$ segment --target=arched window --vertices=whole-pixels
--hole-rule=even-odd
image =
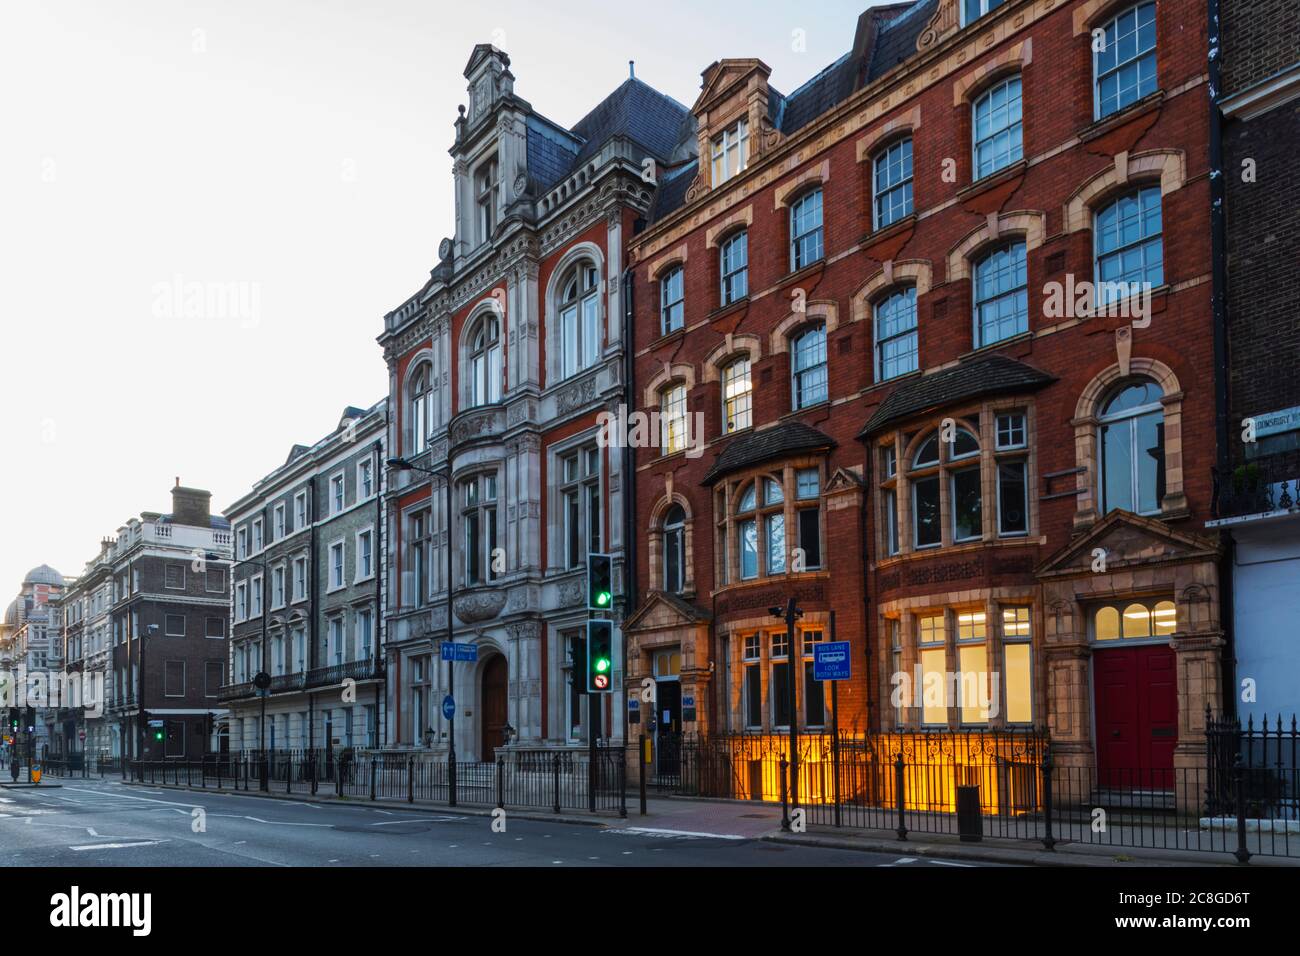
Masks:
[[[1105,33],[1100,50],[1094,48],[1095,118],[1100,119],[1119,111],[1155,91],[1157,84],[1155,2],[1146,2],[1133,7],[1121,13],[1100,29]]]
[[[423,363],[417,367],[408,388],[409,433],[407,437],[410,455],[418,455],[424,452],[428,446],[429,415],[432,398],[430,365]]]
[[[1161,192],[1159,186],[1151,186],[1121,197],[1097,213],[1094,221],[1095,271],[1098,288],[1098,305],[1126,298],[1137,292],[1144,283],[1153,288],[1163,285],[1163,258]]]
[[[1106,605],[1095,609],[1092,618],[1092,636],[1095,641],[1136,640],[1165,637],[1173,634],[1177,628],[1177,612],[1175,603],[1169,600],[1155,601],[1131,601],[1124,605]]]
[[[818,188],[802,196],[790,208],[790,221],[791,271],[796,271],[815,262],[823,257],[823,201],[822,190]]]
[[[738,497],[735,511],[741,580],[746,580],[765,575],[783,574],[786,569],[786,555],[784,509],[784,493],[780,482],[776,477],[764,476],[746,485]]]
[[[793,408],[797,410],[828,400],[828,376],[825,326],[819,324],[800,333],[791,341],[791,360]]]
[[[747,273],[748,269],[747,232],[742,230],[724,241],[720,248],[721,305],[725,306],[744,298],[748,295]]]
[[[973,109],[973,180],[979,180],[1023,158],[1021,77],[1013,76],[995,84],[974,102]]]
[[[588,260],[583,260],[570,269],[561,285],[560,319],[561,331],[560,349],[562,377],[567,378],[597,362],[603,344],[600,327],[599,288],[599,276],[595,265]]]
[[[913,210],[913,166],[911,137],[898,141],[877,155],[873,163],[873,189],[874,227],[878,230],[910,215]]]
[[[685,450],[687,446],[687,408],[686,387],[684,383],[677,383],[665,387],[660,394],[660,446],[662,455],[671,455]]]
[[[749,357],[745,356],[732,362],[722,370],[723,424],[724,434],[751,427],[752,394],[751,363]]]
[[[684,323],[684,270],[680,265],[673,267],[660,278],[660,288],[661,332],[666,335],[682,327]]]
[[[913,549],[936,548],[944,543],[942,517],[945,500],[950,518],[950,541],[955,544],[982,539],[984,529],[981,469],[984,455],[975,432],[958,425],[950,434],[941,430],[934,431],[917,446],[906,474],[911,496]],[[885,506],[891,511],[896,507],[898,483],[895,479],[892,449],[886,447],[882,469]],[[1013,470],[1020,484],[1003,488],[1008,476],[999,477],[999,494],[1010,502],[1016,498],[1014,491],[1019,490],[1019,501],[1024,502],[1022,469]],[[1022,504],[1014,522],[1002,526],[999,533],[1004,535],[1024,533],[1023,508]],[[890,539],[887,543],[891,553],[897,550],[895,524],[889,526]]]
[[[481,320],[473,339],[470,366],[471,372],[470,393],[470,403],[472,407],[501,401],[502,351],[500,337],[500,324],[496,314],[489,314]]]
[[[1026,245],[1024,241],[1017,241],[987,253],[975,266],[973,295],[974,309],[974,346],[978,348],[1027,332],[1028,324]]]
[[[884,381],[916,370],[918,366],[916,287],[909,287],[895,292],[877,302],[874,308],[876,332],[876,369],[877,381]]]
[[[959,542],[979,539],[982,534],[982,497],[978,441],[968,430],[959,428],[949,450],[949,462],[954,463],[962,462],[961,466],[949,470],[950,496],[953,542]]]
[[[680,505],[674,504],[665,515],[663,529],[664,590],[671,593],[679,593],[683,590],[685,577],[685,512]]]
[[[1154,382],[1143,379],[1123,384],[1104,405],[1099,419],[1100,473],[1100,491],[1103,514],[1115,509],[1123,509],[1146,515],[1158,513],[1164,493],[1164,435],[1162,391]]]

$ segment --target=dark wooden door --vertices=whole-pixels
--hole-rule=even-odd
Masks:
[[[488,661],[482,674],[481,713],[481,761],[490,762],[495,759],[495,749],[505,745],[504,729],[507,724],[508,671],[506,658],[498,653]]]
[[[1165,644],[1127,648],[1109,648],[1095,652],[1095,705],[1099,786],[1167,790],[1172,789],[1173,752],[1177,741],[1176,653]]]

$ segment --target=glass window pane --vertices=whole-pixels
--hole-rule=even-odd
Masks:
[[[1158,636],[1173,634],[1177,627],[1176,608],[1173,602],[1163,601],[1156,604],[1152,612],[1152,617],[1154,634]]]
[[[990,701],[988,686],[987,649],[985,645],[968,645],[959,648],[959,668],[961,673],[958,685],[959,703],[961,710],[960,718],[962,723],[988,723]]]
[[[1119,619],[1119,613],[1116,608],[1107,606],[1097,610],[1094,620],[1094,639],[1099,640],[1107,640],[1118,639],[1120,635]]]
[[[1151,619],[1150,612],[1144,605],[1132,604],[1125,608],[1123,615],[1123,638],[1139,638],[1151,636]]]
[[[758,572],[758,548],[756,523],[753,518],[739,523],[739,529],[741,576],[746,579],[756,577]]]
[[[999,533],[1003,535],[1014,535],[1028,533],[1027,503],[1027,485],[1025,475],[1026,466],[1024,462],[998,462],[998,499]]]
[[[1033,718],[1031,682],[1031,645],[1027,643],[1012,643],[1004,646],[1005,662],[1006,713],[1005,718],[1008,723],[1031,723]]]
[[[804,555],[804,568],[809,569],[820,568],[822,563],[820,553],[820,512],[816,509],[809,508],[798,511],[799,531],[799,546],[802,550]]]
[[[979,538],[982,533],[980,468],[964,469],[952,475],[951,500],[954,521],[953,536],[956,541],[969,540]]]
[[[785,569],[785,540],[784,515],[779,514],[766,517],[767,567],[769,574],[783,573]]]
[[[941,648],[920,651],[920,660],[922,676],[921,695],[923,723],[947,725],[947,716],[945,651]]]
[[[941,544],[942,536],[940,520],[940,480],[937,475],[916,480],[913,485],[914,544],[918,548]]]

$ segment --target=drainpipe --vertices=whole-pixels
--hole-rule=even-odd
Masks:
[[[375,609],[372,621],[373,658],[372,673],[379,673],[381,669],[383,604],[383,593],[382,584],[387,562],[383,561],[383,570],[381,570],[381,562],[385,553],[384,549],[383,468],[384,460],[382,439],[376,439],[373,445],[374,455],[374,475],[376,502],[375,509],[375,530],[373,553],[375,584]],[[382,682],[375,684],[375,729],[374,744],[377,748],[381,744],[381,697],[387,699],[387,669],[384,665]],[[386,405],[385,414],[385,436],[387,433],[388,414]]]
[[[1223,49],[1220,16],[1220,0],[1207,0],[1208,27],[1209,122],[1210,132],[1209,143],[1212,258],[1212,304],[1217,482],[1227,475],[1231,457],[1229,453],[1228,370],[1229,345],[1227,331],[1228,311],[1227,296],[1226,185],[1223,152],[1223,117],[1219,105],[1222,94],[1222,69]],[[1221,669],[1224,677],[1221,703],[1225,714],[1236,716],[1237,696],[1235,685],[1235,630],[1233,624],[1233,568],[1235,545],[1230,531],[1225,530],[1220,533],[1225,547],[1219,565],[1221,624],[1226,639],[1221,658]]]
[[[637,605],[637,564],[635,495],[636,485],[634,451],[623,435],[622,446],[624,480],[623,509],[624,532],[623,553],[625,570],[624,581],[624,602],[623,621],[629,620]],[[622,276],[623,313],[624,406],[630,410],[634,407],[634,333],[633,268],[627,268]],[[628,687],[627,679],[630,666],[627,631],[620,626],[625,695]],[[627,709],[626,704],[622,722],[623,732],[623,749],[626,754],[628,733]],[[644,728],[645,714],[640,717]]]

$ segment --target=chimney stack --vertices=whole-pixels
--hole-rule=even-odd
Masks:
[[[172,519],[174,523],[205,528],[211,527],[211,493],[205,490],[183,487],[178,483],[172,490]]]

